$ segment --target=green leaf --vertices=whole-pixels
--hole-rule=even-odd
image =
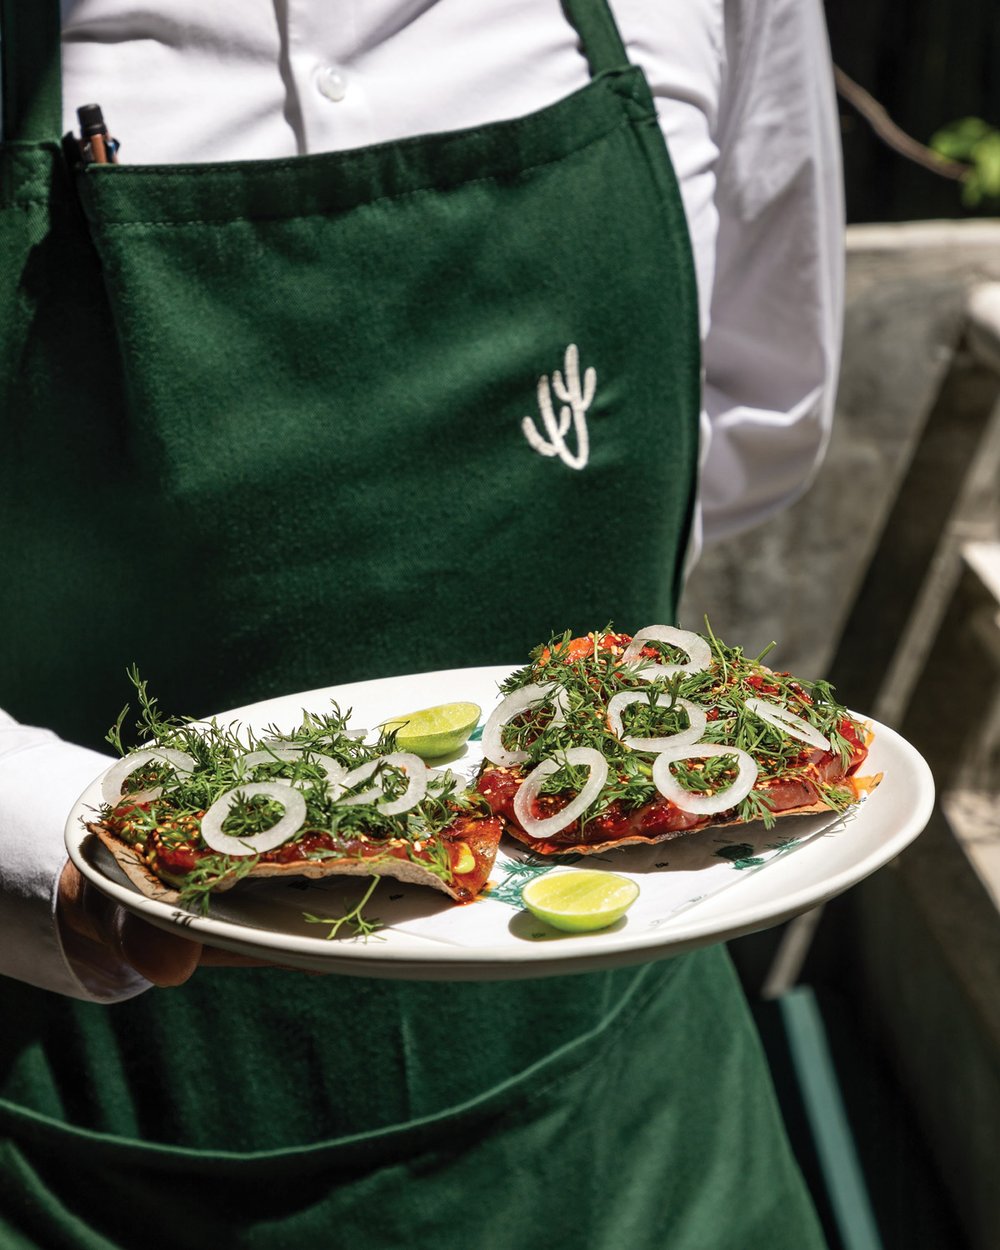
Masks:
[[[966,117],[946,125],[933,134],[928,146],[947,159],[963,161],[970,160],[973,148],[994,130],[986,121],[977,117]]]
[[[1000,196],[1000,133],[994,131],[975,145],[972,155],[978,174],[982,194],[990,199]]]

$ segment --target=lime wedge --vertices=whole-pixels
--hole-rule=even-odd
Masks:
[[[454,753],[466,742],[477,725],[481,714],[480,706],[466,702],[455,702],[420,710],[395,717],[383,723],[381,727],[386,732],[396,730],[396,745],[398,750],[410,752],[426,760],[437,759]]]
[[[632,881],[616,874],[595,870],[573,870],[555,872],[538,877],[523,888],[521,895],[524,905],[532,914],[554,927],[568,932],[586,932],[608,927],[621,918],[639,895],[639,886]]]

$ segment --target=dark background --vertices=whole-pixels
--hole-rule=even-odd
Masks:
[[[826,11],[834,62],[886,108],[894,122],[915,139],[926,144],[937,129],[965,116],[977,116],[1000,128],[1000,2],[991,0],[826,0]],[[971,210],[962,205],[958,184],[923,169],[895,154],[872,133],[868,125],[844,100],[840,100],[849,223],[1000,215],[1000,202],[991,201]]]

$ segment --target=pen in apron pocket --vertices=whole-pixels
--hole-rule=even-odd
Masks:
[[[87,104],[77,109],[81,132],[79,142],[80,152],[84,163],[117,163],[117,156],[120,146],[119,142],[108,134],[101,107],[97,104]]]

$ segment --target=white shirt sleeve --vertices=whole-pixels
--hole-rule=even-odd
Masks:
[[[844,217],[838,125],[826,32],[819,0],[742,0],[726,5],[726,75],[721,94],[715,200],[718,230],[708,329],[704,344],[706,438],[703,443],[701,510],[705,541],[719,540],[754,525],[792,502],[807,488],[825,451],[831,427],[840,350],[843,303]]]
[[[56,889],[66,860],[64,830],[68,812],[90,782],[112,761],[98,752],[66,743],[47,730],[21,725],[0,711],[0,973],[75,998],[116,1001],[142,991],[149,983],[99,948],[87,943],[73,943],[75,959],[69,959],[55,920]]]

